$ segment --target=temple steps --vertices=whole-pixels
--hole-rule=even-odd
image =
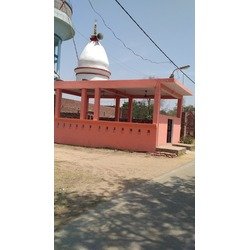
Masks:
[[[179,143],[176,143],[172,144],[173,146],[182,147],[186,148],[186,149],[191,151],[195,151],[195,145],[193,144],[189,144]]]
[[[178,146],[174,146],[171,144],[165,144],[167,145],[158,146],[156,149],[157,152],[167,152],[173,154],[177,154],[175,155],[179,156],[186,153],[186,149],[187,148]]]

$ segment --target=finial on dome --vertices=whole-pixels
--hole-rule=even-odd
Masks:
[[[97,33],[97,20],[95,20],[94,26],[94,30],[93,35],[95,35],[96,37]]]
[[[93,35],[91,35],[90,40],[92,41],[96,41],[96,42],[103,39],[103,35],[100,33],[97,34],[97,20],[95,20],[94,26]]]

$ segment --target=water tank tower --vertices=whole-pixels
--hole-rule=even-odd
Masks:
[[[73,38],[75,33],[71,19],[73,11],[72,8],[71,4],[67,1],[63,0],[54,0],[54,78],[59,78],[60,64],[61,45],[63,41],[69,40],[69,39]]]

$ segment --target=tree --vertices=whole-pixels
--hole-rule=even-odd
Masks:
[[[166,110],[166,115],[173,116],[175,116],[177,113],[177,106],[173,108],[167,111]],[[189,105],[187,106],[183,106],[183,112],[193,111],[193,112],[195,111],[195,107],[193,105]]]
[[[170,116],[176,116],[177,112],[177,107],[175,107],[171,109],[166,112],[167,115]]]
[[[151,100],[149,99],[141,101],[133,101],[133,111],[132,116],[134,119],[145,120],[151,120],[153,115],[153,104],[151,104]],[[128,102],[124,102],[121,108],[123,114],[127,114],[128,110]]]
[[[132,115],[133,119],[144,120],[152,120],[153,116],[153,103],[151,103],[151,99],[145,99],[147,100],[139,101],[133,101],[133,111]],[[160,110],[160,114],[171,116],[176,116],[177,112],[177,106],[169,110],[164,109]],[[128,110],[128,102],[124,102],[121,108],[122,114],[126,114],[124,116],[126,117]],[[192,105],[187,105],[189,106],[184,106],[183,109],[184,112],[191,111],[195,111],[195,107]]]
[[[184,106],[183,108],[183,112],[193,111],[194,112],[195,111],[195,107],[192,105],[187,105],[189,106]]]
[[[164,109],[165,110],[160,110],[160,114],[165,115],[167,115],[167,111]]]

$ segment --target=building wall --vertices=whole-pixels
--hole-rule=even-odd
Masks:
[[[157,142],[158,146],[160,146],[165,145],[167,140],[167,116],[163,115],[160,115],[159,119],[158,132],[158,144]]]
[[[172,143],[179,143],[180,141],[180,137],[181,123],[181,119],[176,117],[172,117],[173,119],[173,130],[172,139]]]
[[[82,146],[96,147],[107,148],[114,148],[119,149],[146,152],[154,152],[156,148],[156,124],[140,124],[134,123],[134,124],[123,122],[114,122],[85,120],[81,120],[62,118],[58,118],[60,119],[55,119],[55,143]]]
[[[163,115],[160,115],[159,119],[158,132],[158,140],[157,145],[160,146],[165,145],[167,140],[167,131],[168,119],[172,119],[173,121],[172,126],[172,143],[177,143],[181,140],[180,139],[181,119],[176,117]]]

